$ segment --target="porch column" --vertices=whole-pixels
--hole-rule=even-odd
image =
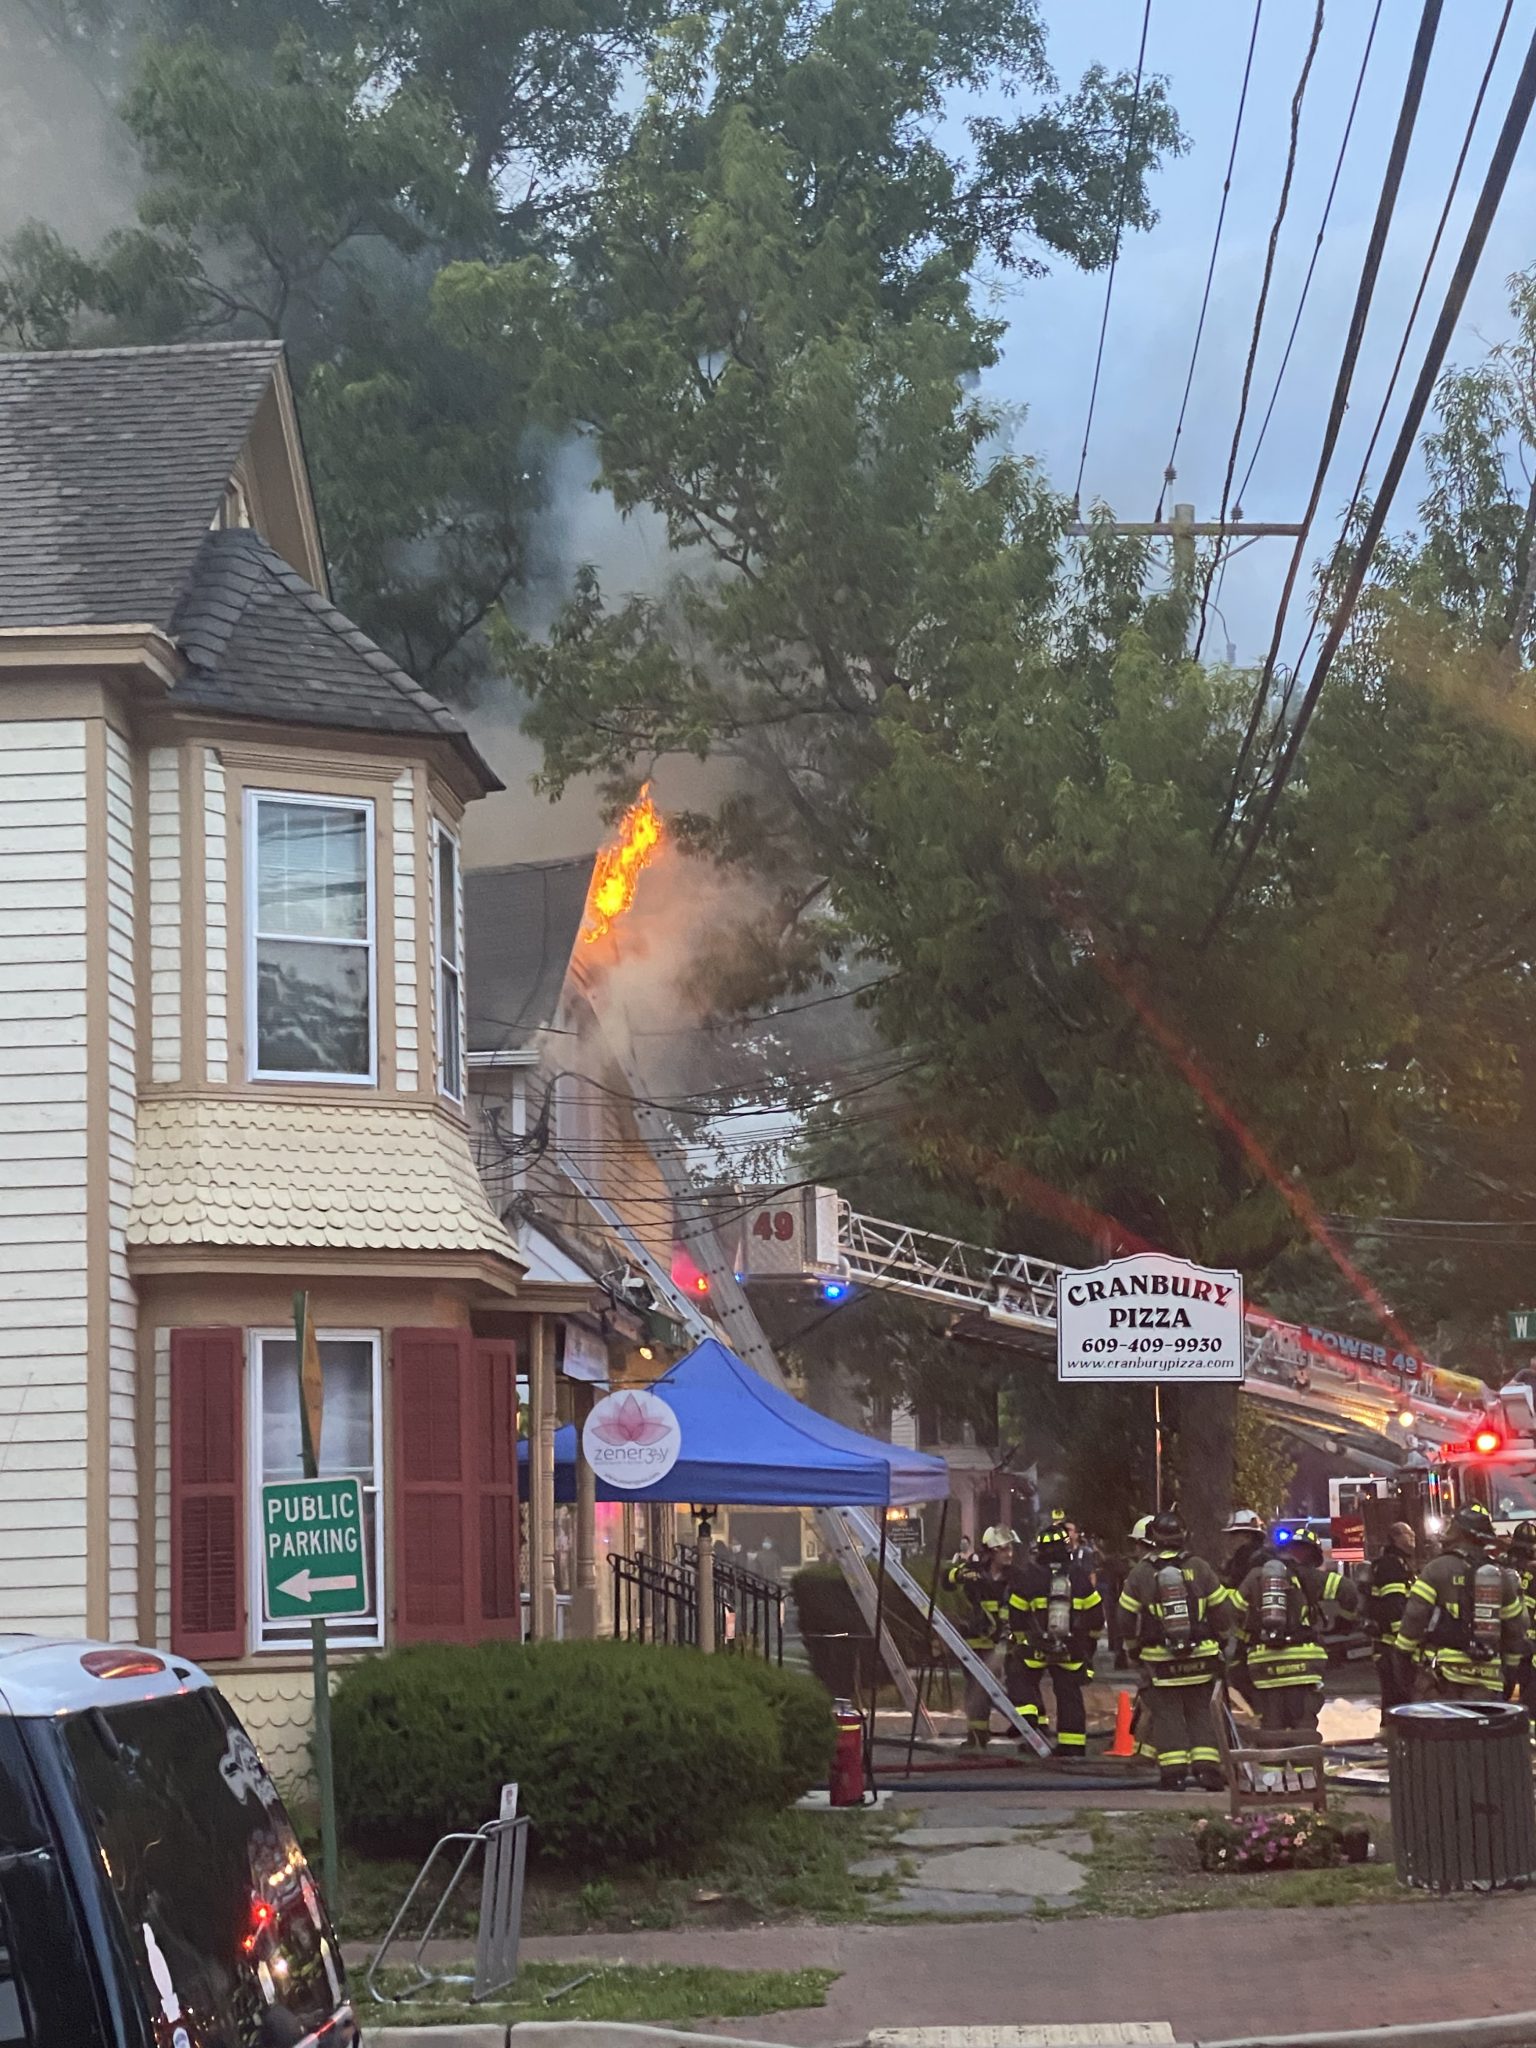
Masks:
[[[594,1388],[578,1382],[575,1386],[575,1417],[578,1439],[576,1466],[575,1545],[573,1596],[568,1620],[571,1634],[584,1638],[594,1638],[598,1631],[598,1610],[595,1510],[595,1474],[580,1449],[582,1427],[595,1401]]]
[[[529,1369],[532,1478],[530,1493],[530,1607],[533,1637],[539,1640],[552,1640],[556,1634],[555,1465],[556,1397],[553,1341],[548,1317],[538,1314],[532,1319]]]

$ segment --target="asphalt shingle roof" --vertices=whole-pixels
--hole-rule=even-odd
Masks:
[[[173,632],[189,662],[189,672],[175,685],[174,700],[192,707],[239,716],[257,716],[306,724],[445,739],[457,748],[490,788],[501,787],[473,746],[462,723],[408,675],[327,599],[313,589],[256,531],[227,528],[204,535],[190,589],[173,622]]]
[[[252,341],[136,349],[0,353],[0,628],[152,624],[178,641],[191,666],[172,694],[175,702],[228,715],[446,740],[487,788],[500,787],[456,717],[412,679],[253,530],[210,530],[261,402],[284,356],[278,341]]]
[[[276,341],[254,341],[135,349],[0,354],[0,628],[148,624],[168,628],[283,349]]]
[[[495,1052],[524,1046],[555,1021],[571,957],[578,940],[596,855],[590,854],[562,860],[466,871],[464,879],[468,1049],[473,1052]]]

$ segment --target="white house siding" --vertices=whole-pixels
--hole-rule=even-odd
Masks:
[[[88,1133],[86,1050],[87,940],[87,730],[79,719],[0,722],[0,1627],[80,1632],[85,1625],[87,1589],[87,1254],[86,1163]]]
[[[126,1228],[133,1181],[137,1072],[135,964],[135,825],[132,763],[127,742],[110,726],[107,730],[108,1060],[107,1165],[108,1187],[108,1543],[108,1616],[113,1635],[134,1637],[139,1627],[137,1412],[137,1303],[127,1263]]]
[[[393,787],[392,838],[395,1041],[396,1084],[404,1091],[419,1087],[421,1044],[419,1009],[416,888],[415,777],[409,769],[396,777]]]
[[[209,1083],[225,1083],[228,1078],[228,832],[226,777],[221,756],[213,747],[203,750],[206,928],[206,1070]]]
[[[176,749],[158,746],[149,752],[147,802],[148,936],[150,970],[150,1077],[156,1083],[173,1083],[181,1080],[181,897],[182,893],[180,763]]]

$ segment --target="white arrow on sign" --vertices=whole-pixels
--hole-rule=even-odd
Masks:
[[[307,1567],[283,1582],[275,1588],[280,1594],[308,1604],[314,1594],[349,1591],[357,1587],[356,1575],[326,1577],[312,1576]]]

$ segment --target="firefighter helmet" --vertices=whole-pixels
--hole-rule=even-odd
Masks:
[[[1288,1536],[1277,1532],[1275,1540],[1283,1543],[1294,1554],[1302,1554],[1306,1562],[1313,1564],[1321,1563],[1324,1555],[1321,1541],[1315,1534],[1304,1528],[1293,1530]]]
[[[1235,1508],[1223,1530],[1227,1534],[1252,1534],[1261,1535],[1265,1532],[1262,1517],[1254,1510],[1249,1508]]]
[[[1510,1535],[1509,1546],[1510,1552],[1521,1556],[1536,1556],[1536,1522],[1524,1521],[1517,1525]]]
[[[984,1531],[982,1539],[982,1547],[990,1552],[1020,1545],[1020,1538],[1012,1528],[994,1524]]]
[[[1150,1531],[1153,1517],[1149,1515],[1141,1515],[1134,1523],[1129,1533],[1131,1542],[1145,1545],[1151,1542]]]
[[[1457,1509],[1451,1520],[1451,1528],[1454,1533],[1468,1537],[1479,1543],[1487,1544],[1496,1541],[1497,1532],[1492,1518],[1487,1508],[1481,1502],[1471,1501]]]
[[[1177,1508],[1159,1511],[1152,1519],[1148,1531],[1150,1542],[1161,1548],[1183,1548],[1188,1541],[1187,1532]]]
[[[1064,1526],[1056,1524],[1042,1530],[1036,1540],[1036,1554],[1044,1562],[1065,1561],[1069,1559],[1071,1546]]]

